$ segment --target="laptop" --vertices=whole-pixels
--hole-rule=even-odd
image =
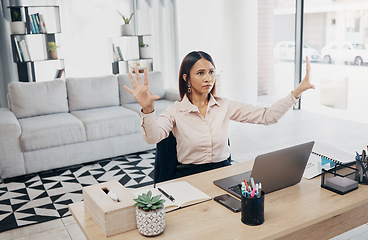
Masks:
[[[213,181],[215,185],[236,196],[241,199],[241,182],[245,179],[248,183],[251,176],[252,178],[262,184],[262,188],[265,193],[269,193],[281,189],[294,185],[300,182],[302,177],[310,155],[314,144],[314,141],[309,142],[257,156],[255,160],[251,171]]]

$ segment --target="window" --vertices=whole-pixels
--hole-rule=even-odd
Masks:
[[[368,93],[367,95],[368,83],[367,79],[368,73],[368,52],[365,47],[368,42],[368,22],[367,20],[368,8],[364,0],[358,0],[353,2],[347,1],[304,0],[304,43],[309,44],[321,53],[321,61],[312,63],[312,80],[316,86],[316,90],[306,92],[302,98],[302,109],[316,113],[325,114],[335,117],[368,123],[368,111],[365,111],[368,100]]]

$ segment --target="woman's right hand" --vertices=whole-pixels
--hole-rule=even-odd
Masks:
[[[134,89],[131,89],[125,85],[124,86],[125,89],[133,95],[133,96],[140,105],[142,108],[143,113],[150,113],[154,111],[154,101],[160,98],[160,97],[156,95],[152,95],[149,89],[148,84],[148,78],[147,69],[144,69],[144,83],[142,83],[137,67],[134,70],[136,76],[137,82],[136,84],[135,80],[130,72],[128,73],[130,81]]]

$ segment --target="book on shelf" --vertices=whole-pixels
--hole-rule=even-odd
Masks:
[[[24,40],[20,41],[18,41],[18,43],[23,62],[28,61],[30,61],[30,57],[27,46]]]
[[[38,25],[35,14],[31,14],[31,16],[35,32],[33,32],[37,34],[40,33],[38,27]]]
[[[308,179],[311,179],[318,176],[322,173],[322,169],[328,170],[332,168],[337,164],[350,164],[355,162],[355,155],[342,149],[337,148],[327,143],[319,141],[316,141],[313,148],[310,156],[303,176]]]
[[[187,182],[183,181],[178,182],[160,183],[156,184],[156,189],[152,185],[136,189],[132,189],[131,191],[136,197],[151,190],[152,196],[161,195],[163,196],[161,198],[166,200],[164,203],[165,211],[168,212],[181,208],[186,207],[206,201],[211,200],[212,198],[195,187]],[[159,189],[163,190],[166,193],[174,198],[173,202],[161,192],[160,193]]]
[[[122,53],[122,52],[119,46],[116,47],[117,49],[120,60],[124,60]]]
[[[121,60],[119,56],[118,50],[117,49],[115,45],[116,44],[112,44],[113,50],[113,58],[114,62],[119,61]]]
[[[55,77],[55,79],[61,78],[62,75],[64,71],[64,69],[57,69]]]
[[[39,18],[41,26],[43,33],[47,33],[46,25],[44,19],[43,15],[41,14],[37,15],[39,16]]]
[[[22,39],[21,43],[24,49],[25,53],[24,56],[25,54],[25,61],[31,61],[31,57],[29,52],[28,47],[24,39],[23,41]]]
[[[20,48],[18,40],[15,38],[14,39],[15,45],[17,53],[18,60],[19,62],[23,62],[23,58],[22,57]]]

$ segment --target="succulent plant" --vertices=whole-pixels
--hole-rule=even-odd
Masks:
[[[146,212],[162,208],[164,205],[162,204],[166,201],[164,199],[160,199],[162,195],[157,195],[152,197],[152,192],[150,191],[149,190],[147,194],[143,193],[142,195],[138,195],[138,198],[133,200],[136,202],[135,205],[136,206]]]
[[[49,52],[54,51],[60,46],[57,46],[55,42],[51,41],[52,42],[47,42],[47,49]]]
[[[140,43],[140,47],[149,47],[149,45],[142,42]]]
[[[11,8],[11,19],[13,22],[22,21],[21,11],[20,8]]]
[[[122,18],[125,24],[129,24],[132,17],[134,13],[134,12],[131,14],[129,18],[124,15],[118,11],[117,11]]]

